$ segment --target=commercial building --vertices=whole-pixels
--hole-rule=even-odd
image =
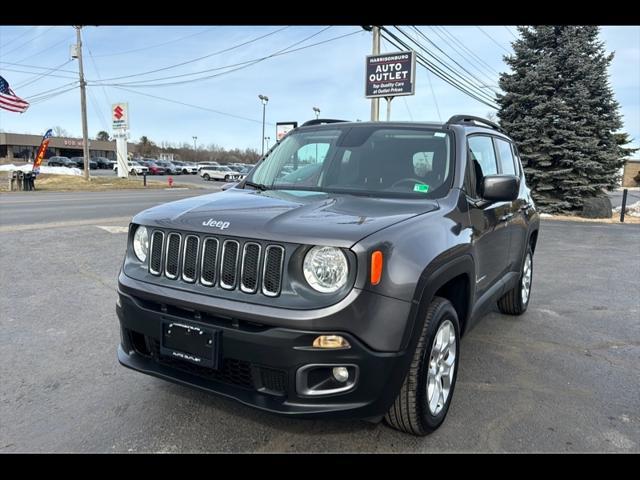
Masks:
[[[38,135],[20,134],[14,133],[0,133],[0,161],[17,162],[23,161],[26,162],[33,161],[42,140],[42,136]],[[82,138],[51,137],[47,150],[45,154],[45,159],[55,156],[64,156],[68,157],[83,156]],[[89,139],[89,151],[91,157],[105,157],[112,160],[116,160],[116,145],[115,141],[104,141]],[[134,144],[128,142],[128,153],[133,152]]]

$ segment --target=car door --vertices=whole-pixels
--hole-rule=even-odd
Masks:
[[[527,205],[526,194],[524,190],[524,183],[519,163],[515,154],[514,145],[505,139],[494,137],[494,140],[499,161],[500,173],[517,176],[520,180],[519,197],[511,202],[508,214],[507,228],[509,232],[510,242],[510,255],[508,269],[511,271],[519,271],[521,262],[524,257],[524,252],[523,248],[526,244],[526,238],[528,227],[528,222],[526,216]]]
[[[496,202],[483,200],[480,195],[483,176],[498,174],[498,162],[492,136],[479,134],[468,136],[468,169],[469,177],[465,186],[472,229],[472,242],[476,264],[476,296],[480,297],[499,281],[508,269],[510,254],[510,234],[508,228],[508,215],[511,209],[511,202]]]

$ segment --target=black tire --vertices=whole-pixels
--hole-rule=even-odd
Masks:
[[[504,314],[513,315],[522,315],[527,309],[530,300],[533,275],[533,253],[530,245],[528,244],[527,249],[521,270],[521,273],[517,285],[510,290],[501,298],[497,302],[499,310]],[[526,301],[523,298],[522,292],[525,273],[525,269],[527,264],[527,258],[530,258],[530,268],[529,289]]]
[[[453,395],[457,377],[460,339],[459,328],[459,323],[456,311],[449,301],[440,297],[435,297],[428,308],[424,325],[411,363],[403,384],[393,404],[385,416],[384,420],[389,426],[400,431],[418,436],[424,436],[436,430],[444,421]],[[427,389],[427,381],[430,359],[436,335],[441,324],[447,320],[451,322],[454,328],[455,336],[455,354],[453,367],[453,375],[447,398],[437,415],[433,415],[428,406]]]
[[[202,177],[205,181],[209,181],[210,180],[210,176],[209,175],[205,173]]]

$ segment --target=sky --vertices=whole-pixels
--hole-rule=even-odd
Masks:
[[[93,139],[99,130],[111,131],[111,104],[128,101],[130,112],[130,138],[136,142],[143,134],[156,143],[193,144],[194,135],[200,147],[214,144],[229,148],[261,148],[263,107],[257,95],[268,95],[265,136],[275,139],[275,122],[296,121],[300,123],[316,117],[312,107],[321,109],[320,117],[365,121],[370,119],[370,101],[364,97],[365,56],[371,54],[372,35],[358,26],[282,26],[87,26],[82,29],[89,137]],[[9,83],[16,94],[32,103],[26,113],[20,114],[0,110],[0,131],[43,135],[48,128],[60,126],[74,136],[81,137],[80,91],[71,83],[78,80],[78,61],[70,59],[70,46],[75,43],[76,31],[70,26],[0,26],[0,73]],[[483,83],[483,90],[497,89],[498,73],[509,70],[502,57],[509,52],[517,31],[514,26],[418,26],[419,30],[453,60]],[[610,82],[623,115],[624,129],[634,139],[633,146],[640,147],[640,26],[605,26],[600,29],[606,51],[616,53],[610,69]],[[461,92],[417,65],[415,95],[395,98],[391,106],[391,119],[402,121],[446,121],[451,115],[463,113],[485,117],[494,110]],[[415,30],[400,27],[439,55],[445,56]],[[398,51],[396,47],[382,40],[382,53]],[[380,119],[386,117],[386,101],[380,100]],[[284,53],[256,62],[251,61],[284,51]],[[301,50],[287,53],[293,47]]]

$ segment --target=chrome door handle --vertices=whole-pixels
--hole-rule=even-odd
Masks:
[[[509,213],[500,217],[500,221],[507,221],[513,217],[513,213]]]

